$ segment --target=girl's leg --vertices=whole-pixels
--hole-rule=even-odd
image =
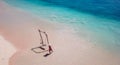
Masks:
[[[44,57],[46,57],[50,55],[50,53],[51,55],[53,51],[49,51],[48,49],[49,53],[45,54]]]

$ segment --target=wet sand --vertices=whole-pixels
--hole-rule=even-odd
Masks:
[[[12,55],[9,60],[9,65],[119,65],[120,63],[119,61],[120,59],[118,58],[114,55],[110,53],[98,46],[93,45],[93,44],[88,41],[84,39],[80,38],[76,35],[74,30],[68,26],[56,23],[51,23],[47,21],[36,17],[32,15],[21,10],[16,9],[2,2],[0,2],[0,35],[2,35],[6,40],[10,41],[12,45],[16,47],[17,52]],[[39,46],[40,41],[39,38],[39,34],[37,30],[38,28],[42,30],[47,32],[49,36],[50,44],[52,45],[53,49],[54,52],[49,56],[45,58],[44,56],[43,58],[44,53],[40,54],[36,54],[31,51],[30,49],[34,47]]]
[[[16,51],[15,47],[8,41],[4,39],[6,38],[3,38],[0,34],[0,65],[4,65],[2,64],[7,65],[9,64],[9,59]]]

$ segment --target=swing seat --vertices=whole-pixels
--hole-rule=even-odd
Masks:
[[[41,47],[36,47],[31,49],[32,51],[36,53],[41,53],[49,51],[45,49],[47,48],[43,47],[39,46]]]

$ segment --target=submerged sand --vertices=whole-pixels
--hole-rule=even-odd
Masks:
[[[0,2],[0,35],[2,35],[6,40],[10,41],[13,46],[17,49],[13,49],[18,51],[9,58],[5,60],[9,60],[9,64],[10,65],[119,65],[120,63],[119,61],[120,59],[118,58],[114,55],[110,53],[98,46],[93,45],[93,44],[88,41],[84,39],[80,38],[76,35],[74,30],[68,26],[66,27],[65,25],[56,23],[51,23],[45,20],[41,19],[38,18],[30,14],[14,8],[2,2]],[[45,58],[43,55],[45,53],[40,54],[36,54],[31,51],[30,49],[34,47],[39,46],[39,34],[37,30],[38,28],[42,30],[47,32],[49,36],[50,43],[52,46],[54,51],[53,54]],[[10,45],[6,48],[11,49],[12,49]],[[1,64],[4,65],[8,65],[8,64]],[[6,45],[2,43],[0,43],[3,45]],[[0,48],[0,49],[4,50],[1,47]],[[6,49],[5,52],[7,52]],[[2,62],[1,60],[0,62]]]

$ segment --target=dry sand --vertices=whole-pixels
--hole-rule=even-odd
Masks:
[[[74,30],[72,30],[72,28],[67,27],[64,25],[56,23],[51,23],[45,20],[40,19],[20,10],[14,9],[16,8],[11,7],[6,4],[2,2],[0,2],[0,34],[5,37],[5,39],[10,41],[13,46],[15,46],[17,51],[16,53],[12,55],[10,59],[6,59],[9,60],[9,65],[118,65],[120,64],[119,59],[115,55],[111,54],[105,50],[99,47],[92,44],[88,41],[84,39],[78,38],[80,37],[75,34],[74,35]],[[45,31],[47,32],[49,36],[50,44],[52,45],[54,52],[49,56],[45,58],[43,55],[45,53],[40,54],[36,54],[31,51],[30,49],[34,47],[39,46],[39,35],[37,31],[38,27],[39,28],[43,31]],[[9,48],[13,49],[11,47],[7,47],[9,50]],[[1,64],[4,65],[8,65],[6,64]],[[6,49],[5,52],[7,52]],[[3,43],[2,45],[4,45]]]

